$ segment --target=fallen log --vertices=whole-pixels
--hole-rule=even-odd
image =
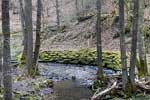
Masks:
[[[96,98],[101,97],[101,96],[106,94],[116,87],[117,85],[117,81],[115,81],[111,87],[106,89],[103,91],[99,92],[100,88],[98,89],[97,90],[91,98],[91,100],[95,100]]]

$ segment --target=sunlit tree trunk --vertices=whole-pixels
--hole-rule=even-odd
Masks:
[[[102,81],[103,77],[103,73],[102,62],[102,50],[101,37],[101,0],[97,0],[97,18],[96,27],[97,41],[97,62],[99,70],[98,71],[98,79],[99,77]]]
[[[138,45],[139,57],[139,61],[138,70],[139,74],[138,72],[139,77],[146,77],[148,74],[147,62],[146,55],[146,49],[145,44],[144,33],[142,31],[143,26],[144,22],[143,15],[144,17],[144,7],[145,9],[144,5],[144,1],[142,0],[140,2],[140,8],[139,12],[140,10],[139,14],[140,12],[139,21],[139,25],[138,40]]]
[[[41,43],[40,40],[41,28],[41,24],[42,10],[42,4],[41,0],[37,0],[37,15],[36,28],[36,37],[35,44],[34,53],[33,66],[37,72],[38,68],[38,65],[37,67],[38,62],[40,47]]]
[[[132,2],[134,2],[133,17],[133,27],[132,32],[133,30],[132,35],[132,43],[131,50],[130,65],[129,73],[130,75],[130,84],[131,92],[134,92],[135,90],[135,67],[136,63],[137,49],[137,40],[138,26],[139,12],[139,0],[135,0]]]
[[[119,0],[119,16],[120,30],[120,43],[121,57],[122,72],[123,87],[124,91],[126,91],[127,87],[128,78],[127,69],[127,62],[126,51],[125,36],[124,27],[125,29],[124,24],[124,0]]]
[[[10,55],[10,24],[9,20],[10,22],[9,13],[9,1],[11,0],[2,0],[2,32],[4,37],[3,46],[3,76],[4,92],[4,100],[12,100],[12,80],[11,73],[10,58],[11,60]]]
[[[31,74],[32,72],[33,58],[33,33],[32,29],[33,31],[32,20],[32,0],[25,0],[25,22],[27,33],[27,61],[28,73]]]

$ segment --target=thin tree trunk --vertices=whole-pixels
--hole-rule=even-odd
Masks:
[[[137,48],[137,40],[138,26],[139,12],[139,0],[134,0],[134,4],[133,15],[133,28],[132,32],[133,30],[132,37],[132,43],[131,50],[130,65],[129,73],[130,75],[130,84],[131,92],[135,92],[135,70],[136,60],[137,50],[136,52]]]
[[[2,31],[4,38],[3,45],[4,43],[3,48],[3,75],[4,91],[4,100],[12,100],[12,80],[11,73],[10,58],[11,60],[10,55],[10,24],[9,20],[10,22],[9,13],[9,1],[11,0],[2,0]]]
[[[59,12],[60,14],[59,9],[59,4],[58,0],[54,0],[56,1],[56,10],[57,22],[57,27],[59,30],[60,26],[60,17]]]
[[[0,86],[2,86],[3,72],[2,74],[3,70],[3,61],[2,63],[3,57],[3,51],[2,53],[3,49],[3,45],[2,40],[3,42],[3,37],[4,36],[0,35]]]
[[[122,72],[123,87],[124,91],[126,91],[127,87],[128,79],[127,68],[127,64],[126,49],[125,40],[125,36],[124,27],[125,29],[124,24],[124,0],[119,0],[119,13],[120,27],[120,43],[121,57]]]
[[[32,0],[25,0],[25,21],[27,33],[27,62],[28,72],[31,76],[32,71],[33,59],[33,33],[32,29],[33,31],[32,20]]]
[[[42,11],[42,4],[41,0],[37,0],[37,16],[36,29],[36,35],[35,46],[34,53],[33,66],[37,68],[35,68],[37,72],[38,69],[37,65],[38,61],[40,48],[41,43],[40,40],[41,27],[41,23]]]
[[[139,27],[138,38],[138,43],[139,57],[139,66],[138,70],[139,68],[138,72],[140,73],[138,73],[139,77],[146,77],[148,74],[147,62],[146,55],[145,42],[144,37],[144,33],[143,35],[142,30],[144,22],[143,20],[144,10],[145,6],[144,8],[144,2],[141,0],[140,3],[140,15],[139,19],[140,27],[139,25],[140,29]]]
[[[101,38],[101,0],[97,0],[97,20],[96,27],[97,41],[97,62],[99,70],[98,71],[98,75],[100,79],[103,79],[103,73],[102,60],[102,51]]]
[[[84,0],[81,0],[81,6],[82,8],[81,17],[84,17]]]
[[[21,0],[19,0],[20,8],[20,15],[22,30],[24,39],[23,40],[23,45],[24,45],[21,61],[22,59],[22,63],[26,63],[23,61],[26,61],[27,55],[27,34],[25,22],[25,13],[23,7],[23,1]]]
[[[26,31],[25,33],[25,16],[23,6],[23,1],[21,0],[19,0],[20,13],[21,26],[23,34],[24,35],[25,35]],[[23,43],[24,45],[24,40]],[[24,37],[25,37],[26,36],[24,36]]]
[[[76,12],[76,17],[78,20],[79,15],[78,2],[78,0],[75,0],[75,4]]]

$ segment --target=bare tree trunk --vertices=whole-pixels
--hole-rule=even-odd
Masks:
[[[100,79],[103,79],[103,73],[102,60],[102,51],[101,38],[101,0],[97,0],[97,20],[96,27],[97,41],[97,59],[98,69],[99,67],[98,75]]]
[[[81,6],[82,8],[81,17],[84,17],[84,0],[81,0]]]
[[[124,27],[125,29],[124,24],[124,0],[119,0],[119,13],[120,27],[120,43],[121,57],[122,72],[123,87],[124,91],[126,91],[127,87],[128,79],[127,68],[127,64],[126,49],[125,38],[125,34]]]
[[[11,60],[10,55],[10,24],[9,20],[10,22],[9,13],[9,1],[11,0],[2,0],[2,31],[4,38],[3,45],[4,43],[3,48],[3,75],[4,79],[3,77],[4,89],[4,100],[12,100],[12,80],[11,73],[10,58]]]
[[[3,42],[2,44],[3,40],[3,36],[1,34],[0,37],[0,86],[2,86],[3,73],[3,61],[2,63],[3,59],[3,51],[2,53],[3,49]]]
[[[41,43],[40,40],[41,28],[41,24],[42,10],[42,4],[41,0],[37,0],[37,16],[36,29],[36,34],[35,47],[34,54],[33,65],[37,72],[38,68],[37,66],[39,55],[40,47]]]
[[[33,59],[33,33],[32,29],[33,31],[32,20],[32,0],[25,0],[25,21],[27,33],[27,62],[28,72],[31,76],[32,71]]]
[[[137,49],[137,40],[138,26],[139,12],[139,0],[135,0],[132,2],[134,2],[133,17],[133,26],[132,41],[131,52],[130,63],[130,67],[129,71],[130,77],[130,84],[131,92],[134,92],[135,90],[135,67],[136,63]]]
[[[56,10],[57,22],[57,27],[59,30],[60,26],[60,17],[59,12],[60,14],[59,9],[59,4],[58,0],[54,0],[56,1]]]
[[[21,0],[19,0],[20,8],[20,16],[22,29],[23,35],[24,36],[23,43],[24,46],[23,51],[22,58],[21,58],[23,62],[20,63],[24,63],[25,60],[26,62],[27,54],[27,34],[25,22],[25,14],[23,6],[23,1]]]
[[[79,15],[78,2],[78,0],[75,0],[75,4],[76,12],[76,17],[78,20]]]
[[[146,46],[145,48],[146,44],[145,46],[144,33],[142,31],[143,26],[144,22],[143,18],[144,14],[144,7],[145,9],[144,5],[144,1],[142,0],[140,2],[140,12],[139,23],[140,27],[139,25],[140,29],[139,27],[138,38],[138,43],[139,57],[139,63],[138,70],[139,74],[138,72],[139,77],[144,77],[148,76],[147,60],[146,57]]]
[[[26,31],[25,33],[25,16],[23,6],[23,1],[21,0],[19,0],[20,13],[21,26],[23,34],[25,35]],[[24,42],[23,43],[24,45]]]

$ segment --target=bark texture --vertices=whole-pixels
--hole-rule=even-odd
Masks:
[[[139,77],[146,77],[148,74],[147,62],[146,55],[146,45],[144,37],[144,32],[143,34],[142,30],[144,23],[144,18],[143,20],[144,12],[144,7],[145,9],[144,5],[144,1],[142,0],[140,2],[139,8],[140,6],[139,19],[139,25],[138,40],[138,44],[139,58],[138,73]]]
[[[56,12],[57,20],[57,24],[58,30],[60,27],[60,17],[59,12],[60,14],[59,9],[59,4],[58,0],[54,0],[56,1]]]
[[[102,79],[103,78],[103,74],[102,61],[102,50],[101,37],[101,0],[97,0],[97,18],[96,27],[97,41],[97,61],[99,70],[98,73],[99,78]]]
[[[26,30],[27,28],[25,24],[25,14],[24,7],[23,0],[19,0],[19,3],[20,7],[19,5],[20,9],[20,13],[21,25],[24,39],[23,40],[23,46],[24,44],[23,51],[21,61],[21,63],[26,63],[23,61],[26,61],[27,55],[27,31]]]
[[[124,27],[125,29],[124,24],[124,0],[119,0],[119,20],[120,26],[119,24],[120,28],[120,43],[121,57],[122,72],[123,87],[124,90],[128,89],[127,88],[128,79],[127,68],[127,63],[126,50],[125,37],[125,33],[124,29],[125,31]]]
[[[132,2],[134,2],[133,17],[133,27],[132,31],[133,29],[132,36],[132,43],[131,50],[130,65],[129,73],[130,75],[130,84],[131,92],[135,92],[135,67],[136,63],[137,49],[137,40],[138,26],[139,12],[139,0],[135,0]]]
[[[27,61],[28,73],[31,74],[32,72],[33,58],[33,33],[32,29],[33,31],[32,20],[32,0],[25,0],[25,22],[27,33]]]
[[[3,76],[4,92],[4,100],[12,100],[12,80],[11,73],[10,58],[11,60],[10,55],[10,24],[9,20],[10,22],[9,13],[9,1],[11,0],[2,0],[2,32],[4,37],[3,46]]]
[[[41,0],[37,0],[37,15],[36,28],[36,37],[35,44],[34,53],[33,66],[37,72],[38,69],[37,64],[38,66],[38,62],[40,47],[41,43],[40,39],[41,29],[41,24],[42,10],[42,4]]]

